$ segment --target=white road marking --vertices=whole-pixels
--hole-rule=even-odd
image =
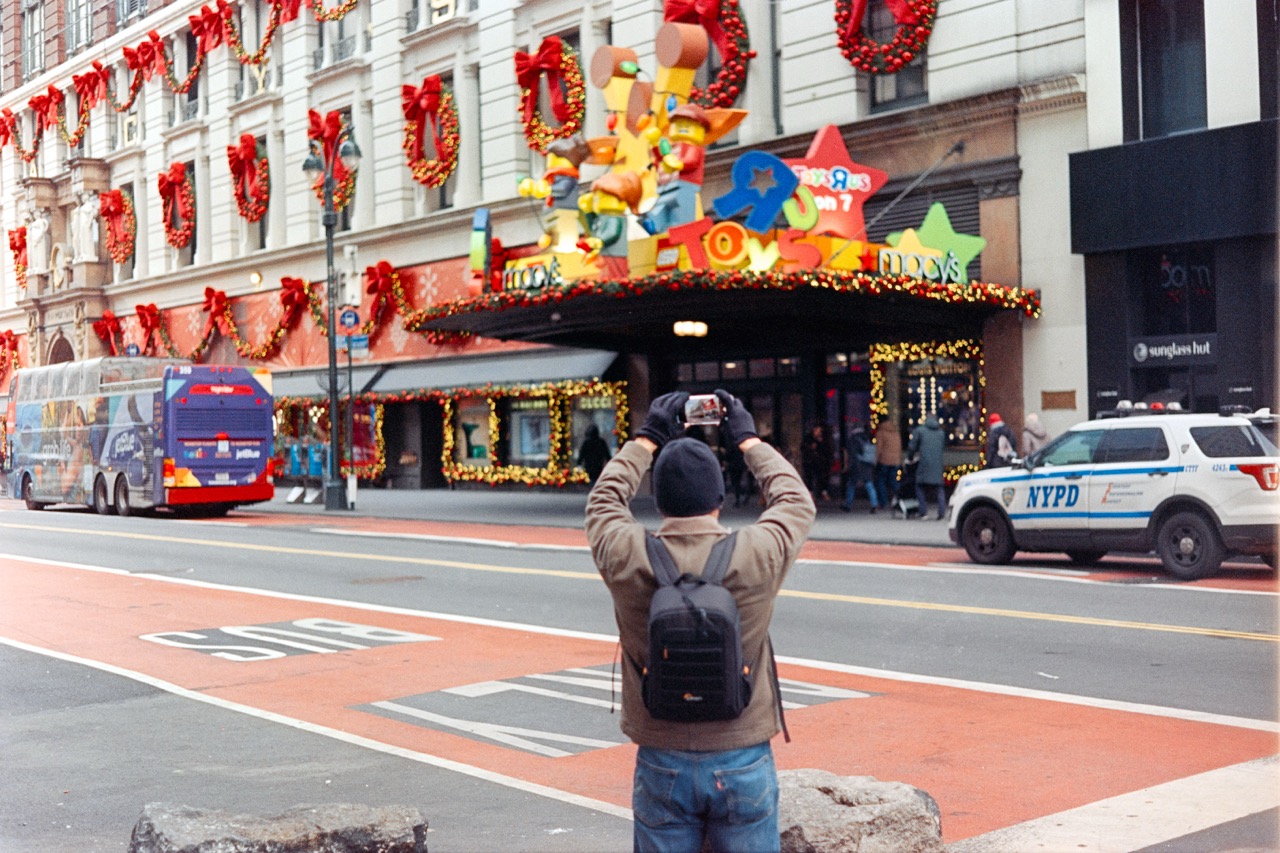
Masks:
[[[1079,851],[1083,853],[1122,853],[1142,849],[1280,806],[1280,792],[1277,787],[1278,757],[1274,756],[1218,769],[1135,791],[946,845],[948,853],[1003,853],[1007,851]]]

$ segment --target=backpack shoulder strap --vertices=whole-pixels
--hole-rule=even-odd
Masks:
[[[712,549],[705,565],[701,576],[704,582],[722,584],[736,544],[736,531],[715,544]]]
[[[673,586],[681,575],[669,551],[661,540],[651,532],[646,532],[646,551],[659,586]]]

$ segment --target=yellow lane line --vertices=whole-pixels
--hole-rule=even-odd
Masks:
[[[1199,636],[1270,642],[1280,642],[1280,635],[1264,633],[1132,621],[940,603],[890,599],[783,589],[779,596],[811,600],[1040,621],[1100,627],[1187,634]],[[0,528],[20,529],[64,533],[81,533],[94,536],[192,545],[240,550],[353,560],[455,568],[474,571],[598,581],[599,573],[548,569],[527,568],[416,557],[379,555],[354,552],[291,547],[112,531],[103,531],[28,524],[0,523]]]

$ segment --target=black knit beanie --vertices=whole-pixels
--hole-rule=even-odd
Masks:
[[[724,499],[724,481],[720,465],[715,455],[705,443],[693,438],[679,438],[664,445],[653,467],[653,484],[657,508],[664,517],[688,517],[707,514],[720,507]]]

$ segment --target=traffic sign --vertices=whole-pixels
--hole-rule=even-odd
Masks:
[[[126,356],[135,357],[140,354],[140,347],[135,343],[131,343],[126,346],[125,352]]]
[[[369,354],[369,336],[366,334],[358,335],[345,335],[337,337],[337,343],[339,348],[347,350],[353,358],[366,358]]]
[[[341,312],[339,318],[339,325],[345,330],[349,331],[356,328],[360,322],[359,314],[355,308],[344,308]]]

